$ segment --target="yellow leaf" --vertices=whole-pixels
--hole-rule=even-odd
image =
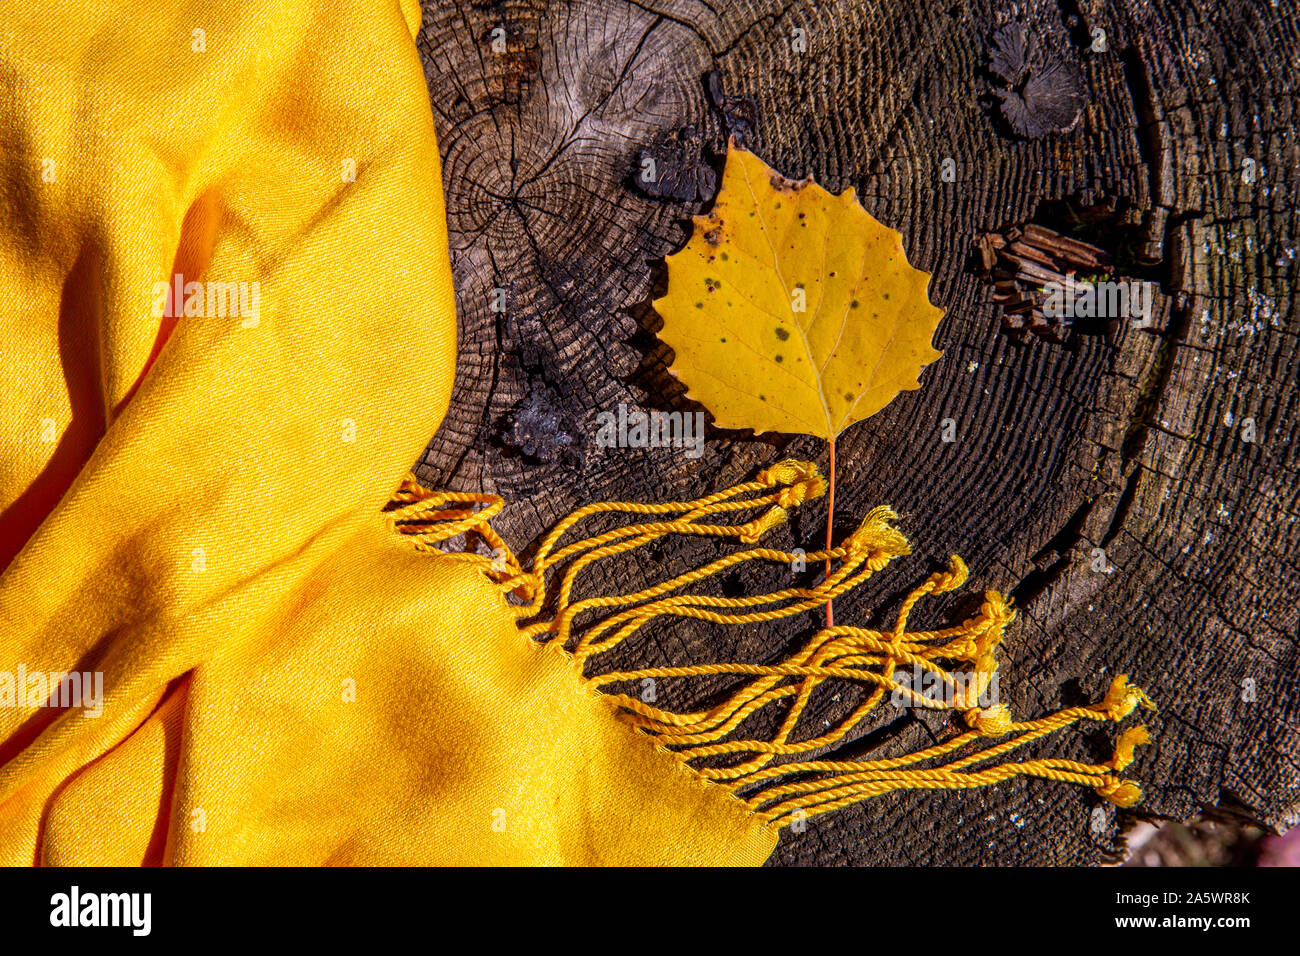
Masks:
[[[672,370],[687,385],[688,395],[709,409],[719,427],[812,434],[831,441],[849,425],[879,411],[901,391],[917,389],[920,370],[942,354],[931,347],[931,338],[943,313],[927,300],[928,275],[907,264],[900,236],[865,212],[849,188],[836,197],[811,181],[789,181],[733,142],[728,151],[721,189],[711,213],[694,218],[694,233],[685,248],[668,258],[668,292],[653,304],[665,322],[660,337],[677,352]]]

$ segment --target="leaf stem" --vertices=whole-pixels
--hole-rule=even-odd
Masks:
[[[828,510],[826,537],[826,549],[830,550],[833,545],[833,525],[835,509],[836,469],[836,441],[833,436],[829,443],[829,477]],[[826,606],[826,624],[828,628],[834,626],[833,610],[832,601],[828,599]],[[832,572],[830,559],[828,557],[825,568],[826,577],[829,578]]]

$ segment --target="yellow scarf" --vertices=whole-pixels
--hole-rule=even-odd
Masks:
[[[436,140],[421,66],[411,39],[420,22],[417,0],[124,0],[43,4],[0,0],[0,358],[0,664],[0,864],[762,863],[783,826],[895,788],[980,786],[1023,773],[1080,783],[1123,805],[1137,799],[1136,787],[1116,776],[1145,732],[1127,731],[1110,763],[996,762],[1006,752],[1076,720],[1120,720],[1146,699],[1120,678],[1100,704],[1017,725],[1003,708],[948,699],[973,729],[928,752],[872,763],[797,760],[821,744],[796,737],[798,715],[825,679],[863,680],[873,689],[867,705],[826,736],[842,739],[891,694],[899,667],[946,675],[966,661],[986,685],[1011,610],[992,592],[976,617],[944,632],[907,633],[906,614],[917,597],[961,585],[964,566],[927,578],[888,633],[846,627],[818,635],[788,659],[767,665],[695,663],[582,680],[578,668],[663,613],[731,625],[797,614],[853,587],[907,547],[883,508],[828,554],[838,569],[818,587],[729,600],[690,593],[688,587],[726,565],[794,556],[753,546],[691,576],[587,603],[572,600],[573,581],[592,560],[673,534],[733,537],[749,545],[823,487],[812,465],[782,462],[741,486],[689,503],[589,506],[561,525],[526,570],[489,528],[498,499],[437,493],[400,478],[442,420],[453,379],[455,320]],[[725,699],[699,713],[671,713],[635,692],[644,680],[723,673],[739,680]],[[566,538],[592,512],[650,516],[575,543]],[[761,742],[745,738],[745,718],[770,705],[789,708],[780,730]],[[494,557],[438,550],[462,531],[488,544]],[[593,629],[578,620],[590,610],[610,611]]]

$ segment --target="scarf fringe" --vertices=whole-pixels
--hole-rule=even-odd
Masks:
[[[992,785],[1022,775],[1085,786],[1119,807],[1131,807],[1142,798],[1138,785],[1118,775],[1134,760],[1134,748],[1151,741],[1145,725],[1122,731],[1110,761],[1096,764],[1053,758],[1014,761],[1002,759],[1027,744],[1081,721],[1121,722],[1137,708],[1156,709],[1149,697],[1120,674],[1101,701],[1019,723],[1005,704],[979,705],[998,668],[997,652],[1015,612],[1001,593],[988,590],[977,614],[953,627],[932,631],[907,631],[908,617],[921,597],[957,590],[968,578],[966,565],[954,554],[946,571],[932,574],[909,594],[888,632],[842,625],[823,628],[783,661],[771,664],[711,663],[604,673],[585,679],[605,691],[626,722],[654,739],[705,780],[725,787],[766,825],[788,826],[883,793],[907,789],[959,789]],[[660,614],[733,625],[775,620],[814,610],[859,585],[910,548],[890,507],[875,507],[837,548],[803,554],[752,546],[633,593],[571,600],[577,577],[593,562],[645,546],[671,534],[730,538],[750,546],[787,518],[789,510],[824,494],[827,487],[815,464],[788,459],[763,471],[754,480],[692,501],[655,504],[608,502],[583,506],[554,526],[527,571],[488,523],[505,505],[496,495],[429,491],[410,475],[395,494],[388,518],[394,530],[412,538],[417,547],[475,563],[504,594],[513,595],[522,634],[567,649],[580,667],[618,646]],[[884,704],[887,696],[896,703],[957,712],[969,729],[937,745],[898,757],[871,761],[799,759],[843,742]],[[726,569],[751,561],[790,563],[837,562],[820,584],[731,598],[682,590]],[[691,713],[669,710],[613,688],[618,684],[716,675],[741,678],[743,683],[714,705]],[[799,741],[792,738],[814,694],[827,680],[852,680],[870,690],[864,701],[825,732]],[[652,517],[559,547],[560,541],[583,519],[608,512]],[[779,728],[764,740],[747,737],[741,727],[760,711],[784,706]],[[442,544],[462,534],[477,535],[493,554],[442,551]],[[903,666],[945,690],[937,699],[895,679]],[[743,523],[716,523],[720,517],[762,509],[759,515]],[[548,608],[548,573],[561,566],[553,600]],[[574,631],[580,615],[602,613],[599,619]]]

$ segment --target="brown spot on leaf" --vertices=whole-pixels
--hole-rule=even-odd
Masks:
[[[802,180],[793,180],[774,172],[770,179],[770,184],[775,191],[787,194],[793,194],[799,192],[812,182],[811,175]],[[781,205],[777,203],[777,209]]]

